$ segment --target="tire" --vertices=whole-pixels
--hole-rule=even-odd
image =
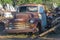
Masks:
[[[5,24],[2,22],[0,22],[0,32],[2,32],[5,28]]]
[[[42,33],[42,29],[41,24],[42,23],[38,22],[37,27],[37,32],[35,32],[35,35],[38,35]]]
[[[28,37],[30,37],[34,34],[32,32],[28,32],[30,33],[27,33]]]

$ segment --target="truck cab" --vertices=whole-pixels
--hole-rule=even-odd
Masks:
[[[5,27],[5,31],[9,33],[23,33],[26,32],[24,33],[33,32],[31,33],[39,32],[40,33],[42,28],[41,25],[41,20],[38,18],[42,16],[41,15],[38,11],[38,5],[36,4],[22,4],[24,5],[19,5],[17,9],[17,12],[15,14],[14,16],[13,14],[14,18],[10,19],[7,26]]]

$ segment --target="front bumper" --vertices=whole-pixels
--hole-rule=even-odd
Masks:
[[[24,30],[16,29],[5,29],[5,32],[10,33],[26,33],[31,32],[35,33],[36,31],[36,29],[22,29]]]

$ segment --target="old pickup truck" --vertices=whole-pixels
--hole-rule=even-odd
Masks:
[[[36,4],[24,4],[19,6],[18,5],[17,11],[14,15],[14,18],[10,19],[7,26],[5,27],[5,31],[9,33],[22,33],[26,32],[26,33],[30,32],[35,33],[36,32],[40,33],[42,28],[41,25],[41,19],[40,21],[39,16],[41,16],[39,12],[38,14],[38,5]]]

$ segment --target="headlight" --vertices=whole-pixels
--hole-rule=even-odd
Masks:
[[[30,23],[34,23],[34,21],[36,20],[32,19],[31,18]]]

